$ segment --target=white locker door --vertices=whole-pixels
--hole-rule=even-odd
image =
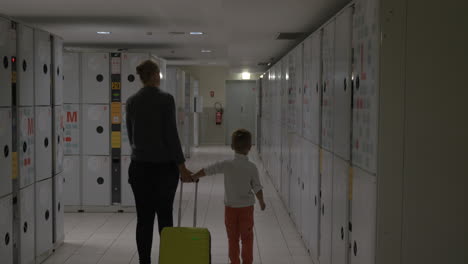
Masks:
[[[48,179],[41,182],[36,182],[36,197],[35,201],[36,211],[36,256],[41,256],[53,247],[53,224],[52,226],[53,218],[53,213],[52,190],[52,179]]]
[[[14,32],[11,28],[11,21],[1,18],[0,19],[0,58],[2,62],[0,69],[0,107],[7,107],[11,106],[12,95],[11,94],[11,85],[12,63],[11,59],[14,54],[14,45],[16,44],[14,40]]]
[[[110,77],[109,68],[109,53],[83,53],[81,66],[82,72],[82,103],[91,104],[102,104],[109,103],[109,75]]]
[[[131,160],[131,156],[122,156],[121,161],[121,180],[122,198],[121,202],[122,206],[135,206],[134,196],[130,185],[128,182],[128,178],[129,176],[128,172]]]
[[[52,118],[51,107],[35,107],[36,113],[36,136],[35,153],[36,161],[35,159],[36,177],[36,181],[40,181],[52,177],[52,143],[53,145],[52,136]]]
[[[19,194],[20,210],[20,238],[19,248],[20,250],[19,263],[24,264],[29,264],[34,263],[35,259],[35,207],[34,209],[35,203],[35,185],[32,185],[20,190]]]
[[[321,83],[322,83],[321,74],[322,69],[321,64],[321,35],[318,31],[312,35],[311,40],[311,55],[312,59],[311,66],[311,88],[312,92],[310,101],[311,107],[311,139],[314,144],[318,145],[320,144],[321,126],[321,98],[322,94]]]
[[[322,150],[321,157],[321,208],[320,231],[320,255],[319,259],[321,264],[331,264],[332,244],[332,213],[333,197],[332,193],[333,185],[333,154],[327,151]]]
[[[376,177],[367,173],[362,170],[354,167],[353,185],[352,210],[351,220],[352,218],[351,247],[351,264],[375,264],[375,246],[376,224],[376,208],[377,196]]]
[[[34,56],[34,38],[33,29],[18,23],[17,30],[17,41],[18,45],[17,50],[17,86],[19,102],[19,106],[30,106],[34,105],[34,66],[33,62]]]
[[[122,113],[121,132],[121,142],[122,140],[121,147],[121,155],[126,155],[124,156],[131,155],[131,147],[130,142],[128,137],[128,133],[126,125],[126,105],[123,104],[122,107]]]
[[[302,105],[303,103],[302,116],[302,123],[303,121],[302,130],[302,134],[304,138],[310,141],[313,141],[312,137],[312,133],[314,128],[312,124],[312,108],[313,106],[312,97],[315,92],[314,87],[312,83],[312,35],[304,41],[303,48],[303,80],[304,84],[303,89],[303,98]]]
[[[349,207],[349,175],[350,167],[348,162],[335,155],[333,165],[334,166],[333,173],[333,206],[332,219],[333,217],[332,226],[332,264],[346,264],[348,259],[348,245],[349,237],[348,239]]]
[[[64,113],[64,154],[69,155],[78,155],[81,153],[80,148],[80,131],[81,127],[80,106],[76,104],[74,105],[65,104],[63,107]]]
[[[54,52],[53,57],[53,82],[54,86],[53,93],[54,94],[53,99],[54,97],[53,105],[63,105],[63,82],[64,78],[63,67],[63,40],[58,37],[54,36],[53,41],[53,48]]]
[[[335,71],[334,108],[334,153],[345,160],[350,160],[351,143],[350,139],[351,129],[351,96],[352,92],[351,81],[351,61],[352,57],[351,48],[351,35],[352,29],[351,25],[352,19],[352,8],[349,8],[336,17],[335,51],[334,62]]]
[[[310,182],[313,175],[313,162],[311,154],[312,144],[307,140],[303,139],[301,147],[302,149],[301,156],[302,166],[302,171],[301,202],[301,233],[304,240],[307,248],[311,247],[310,246],[310,230],[312,226],[312,219],[313,203],[310,202],[310,195],[311,189]]]
[[[321,205],[320,196],[320,176],[319,159],[320,161],[319,147],[313,144],[309,144],[309,160],[311,173],[310,174],[311,178],[309,184],[310,184],[309,209],[311,213],[310,216],[309,242],[310,240],[309,247],[310,253],[313,259],[318,262],[319,254],[320,232],[320,203]]]
[[[18,116],[19,118],[19,125],[20,137],[18,149],[19,153],[19,160],[18,160],[20,169],[19,173],[20,181],[20,189],[34,183],[35,179],[34,158],[35,151],[34,138],[34,112],[33,107],[20,107]]]
[[[121,72],[122,80],[122,88],[121,92],[122,92],[121,102],[126,103],[128,98],[132,95],[136,93],[139,89],[143,87],[143,85],[136,71],[136,67],[144,61],[149,59],[149,54],[143,53],[123,53],[122,56]]]
[[[55,245],[57,245],[64,241],[65,236],[64,231],[64,210],[63,205],[64,207],[63,199],[64,195],[63,190],[64,181],[63,174],[59,174],[53,177],[55,182],[54,187],[54,193],[55,197],[54,204],[54,216],[55,220],[54,227],[54,241]]]
[[[296,65],[296,70],[295,68],[296,74],[295,73],[296,79],[296,109],[295,107],[296,113],[296,128],[295,130],[297,134],[302,136],[302,130],[303,126],[302,122],[303,120],[302,116],[303,98],[304,83],[303,80],[303,44],[300,44],[296,49],[295,55],[296,59],[295,61]]]
[[[63,170],[64,145],[64,133],[65,129],[64,118],[65,120],[63,108],[62,106],[55,106],[54,109],[55,129],[54,133],[55,143],[54,150],[55,148],[55,160],[54,165],[55,163],[54,175],[56,175],[62,172]]]
[[[334,51],[335,20],[333,20],[323,28],[322,47],[323,64],[322,81],[322,137],[321,144],[323,149],[333,152],[334,127]]]
[[[51,103],[51,75],[50,71],[51,63],[51,41],[49,33],[41,30],[35,29],[34,32],[34,76],[35,104],[43,106],[50,105]]]
[[[85,155],[108,155],[110,151],[109,140],[109,130],[110,126],[109,121],[109,107],[106,105],[83,105],[83,141],[83,150]]]
[[[13,227],[13,220],[12,195],[0,198],[0,255],[2,259],[2,263],[9,264],[13,264],[13,235],[12,231]]]
[[[12,172],[12,161],[11,157],[12,145],[12,128],[11,130],[12,123],[12,119],[11,112],[10,108],[0,108],[0,150],[1,148],[0,157],[0,197],[4,196],[12,192],[12,178],[11,180]]]
[[[111,194],[110,171],[110,158],[107,156],[85,156],[83,164],[83,195],[82,193],[83,201],[83,205],[88,206],[109,206],[111,203]]]
[[[78,53],[73,53],[65,52],[63,55],[63,69],[64,73],[63,80],[64,78],[63,85],[63,102],[67,104],[76,104],[80,103],[80,82],[81,84],[80,75],[80,63],[81,55]]]
[[[282,128],[282,145],[281,168],[281,195],[285,203],[285,204],[289,204],[289,164],[290,156],[289,145],[287,128],[287,124],[285,124]],[[265,147],[262,147],[263,151],[263,153],[267,153],[264,151],[266,151]]]
[[[295,81],[296,83],[295,70],[295,59],[296,59],[293,52],[291,52],[287,55],[288,59],[288,71],[286,77],[288,81],[288,93],[289,97],[288,101],[289,105],[288,110],[288,128],[290,132],[294,132],[296,122],[295,117],[296,119],[296,110],[295,106],[296,102],[296,88]]]
[[[81,179],[80,180],[81,171],[80,156],[64,156],[64,170],[62,174],[63,176],[63,205],[81,205],[80,195],[80,191]]]

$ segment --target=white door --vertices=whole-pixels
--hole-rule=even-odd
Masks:
[[[302,112],[303,102],[303,93],[304,89],[303,74],[303,49],[304,47],[302,43],[295,49],[295,73],[296,83],[295,81],[296,89],[296,101],[295,108],[296,112],[295,125],[295,131],[297,134],[302,136],[303,122]]]
[[[69,155],[78,155],[81,153],[80,148],[80,130],[81,128],[80,105],[76,104],[72,105],[70,104],[66,104],[63,106],[64,114],[64,154]]]
[[[131,160],[131,156],[122,156],[121,159],[121,183],[122,195],[121,202],[122,206],[135,206],[134,196],[130,185],[128,182],[128,178],[129,176],[128,172]]]
[[[20,231],[19,237],[20,241],[19,246],[19,263],[24,264],[29,264],[34,263],[35,259],[35,196],[35,185],[32,185],[20,190],[18,199],[20,204],[20,215],[19,219],[20,227],[19,231]]]
[[[110,170],[110,158],[107,156],[85,156],[83,162],[83,190],[82,188],[83,205],[94,206],[109,206],[111,203],[111,193]]]
[[[63,83],[64,79],[63,58],[63,41],[61,38],[54,36],[53,39],[53,70],[52,74],[54,87],[53,88],[54,99],[53,104],[57,106],[63,104]]]
[[[12,195],[1,198],[0,199],[0,255],[2,258],[2,263],[9,264],[13,264],[13,216],[12,199]]]
[[[12,131],[11,127],[12,123],[12,119],[11,112],[10,108],[0,108],[0,171],[0,197],[4,196],[12,192],[12,182],[11,178],[12,170],[12,157],[11,159],[12,151]]]
[[[20,188],[22,188],[32,184],[35,180],[34,157],[35,150],[34,139],[34,112],[33,107],[20,107],[18,116],[19,118],[19,128],[20,134],[18,150],[19,152],[19,166]]]
[[[110,126],[109,121],[109,107],[106,105],[83,105],[83,141],[83,154],[88,155],[109,155],[110,150],[109,137],[109,130]]]
[[[109,53],[83,53],[81,61],[82,75],[82,103],[89,104],[104,104],[109,103],[110,86],[109,76],[110,78],[109,65]]]
[[[51,41],[49,33],[41,30],[35,29],[34,32],[34,79],[35,101],[35,105],[47,106],[51,104],[51,75],[50,71],[51,63]]]
[[[309,49],[311,54],[311,59],[309,71],[310,77],[310,86],[307,91],[310,92],[310,134],[310,138],[313,143],[317,145],[321,144],[320,143],[321,127],[321,98],[322,94],[321,83],[322,83],[321,72],[322,71],[321,62],[321,35],[318,31],[311,36]]]
[[[34,36],[33,29],[27,26],[21,25],[23,24],[18,24],[17,31],[17,41],[18,45],[17,50],[17,86],[19,106],[30,106],[34,105],[34,60]]]
[[[64,121],[65,117],[63,109],[63,106],[55,106],[54,109],[55,128],[54,132],[55,144],[54,148],[55,150],[55,160],[54,165],[55,163],[54,175],[56,175],[62,172],[63,170],[64,143],[65,122]]]
[[[59,174],[54,176],[54,204],[54,221],[55,219],[54,226],[54,241],[55,245],[59,244],[64,241],[65,236],[64,225],[64,201],[63,196],[64,198],[64,181],[63,174]]]
[[[11,28],[11,21],[1,18],[0,19],[0,58],[1,62],[0,71],[0,107],[10,107],[12,102],[11,85],[12,63],[12,56],[16,54],[14,54],[15,44],[16,44],[13,40],[14,32]]]
[[[288,127],[290,132],[295,132],[296,126],[296,120],[297,114],[296,115],[297,108],[296,110],[296,105],[297,95],[296,97],[297,90],[296,83],[296,79],[295,75],[296,75],[295,69],[296,65],[295,60],[296,62],[296,57],[293,50],[287,55],[288,67],[286,75],[286,79],[288,80],[288,93],[289,97],[288,101],[289,105],[288,110]]]
[[[149,59],[149,54],[145,53],[123,53],[121,56],[121,74],[122,78],[121,80],[122,84],[121,97],[121,102],[126,103],[128,98],[132,95],[136,93],[139,89],[143,87],[143,85],[136,71],[137,66],[144,61]]]
[[[309,184],[310,184],[310,193],[308,207],[311,213],[310,212],[309,246],[310,254],[314,260],[318,261],[319,255],[320,231],[320,207],[321,203],[320,194],[321,183],[320,176],[320,151],[318,146],[314,144],[310,144],[308,161],[310,164],[311,176]]]
[[[80,156],[64,156],[64,170],[62,174],[63,176],[63,205],[81,205],[80,194],[81,186],[80,188],[81,182],[81,171]]]
[[[319,259],[321,264],[331,264],[332,244],[332,213],[333,197],[332,193],[333,185],[333,154],[327,151],[322,150],[321,155],[321,204],[320,235],[320,255]]]
[[[335,88],[334,79],[334,46],[335,24],[335,20],[333,20],[323,28],[322,47],[322,60],[323,64],[322,83],[322,132],[321,145],[323,149],[333,152],[334,126],[334,86]]]
[[[52,146],[53,142],[52,133],[52,114],[50,106],[45,106],[43,107],[36,107],[35,110],[36,113],[35,132],[36,137],[35,138],[36,142],[35,147],[36,181],[40,181],[52,177]]]
[[[53,218],[53,212],[52,189],[52,179],[49,179],[36,183],[36,193],[35,197],[36,219],[36,256],[40,256],[45,253],[53,247],[53,224],[52,226]]]
[[[310,182],[313,176],[313,162],[311,153],[312,147],[312,143],[305,139],[302,139],[301,150],[301,168],[302,166],[301,189],[301,232],[302,236],[307,248],[311,247],[310,246],[310,230],[312,227],[312,217],[313,205],[311,202],[310,197],[311,187]]]
[[[63,64],[64,62],[63,69],[64,73],[63,80],[63,102],[67,104],[76,104],[80,103],[80,92],[81,88],[80,83],[80,74],[79,76],[80,68],[80,62],[81,56],[79,53],[75,53],[65,52],[63,55]]]

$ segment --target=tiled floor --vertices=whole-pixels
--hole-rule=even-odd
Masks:
[[[136,221],[135,213],[67,213],[65,217],[65,228],[66,236],[64,245],[57,250],[45,263],[50,264],[121,264],[138,263],[138,256],[134,236]],[[255,215],[255,263],[274,264],[308,264],[312,262],[298,233],[270,181],[263,173],[263,169],[258,161],[255,153],[251,153],[250,159],[258,164],[267,203],[267,209],[263,212],[256,208]],[[224,227],[223,186],[223,176],[205,177],[200,181],[198,207],[198,226],[208,227],[212,236],[212,258],[213,264],[228,263],[227,239]],[[228,147],[204,147],[196,150],[192,158],[188,162],[188,168],[194,171],[214,161],[231,157],[232,153]],[[191,226],[193,217],[193,196],[194,186],[185,184],[184,188],[182,225]],[[159,244],[159,238],[156,231],[153,248],[153,263],[157,263]],[[174,214],[177,218],[178,199],[175,203]]]

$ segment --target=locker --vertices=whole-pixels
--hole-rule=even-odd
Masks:
[[[319,161],[320,151],[318,146],[311,143],[307,146],[308,154],[307,162],[308,166],[308,172],[310,169],[310,179],[309,184],[310,188],[308,205],[309,219],[308,223],[310,223],[309,234],[308,233],[309,239],[308,247],[311,255],[314,260],[318,261],[319,253],[320,231],[320,206],[321,202],[320,197],[320,189],[321,185],[320,176],[320,163]]]
[[[24,264],[29,264],[34,263],[35,259],[35,207],[34,209],[35,203],[35,185],[31,185],[19,191],[20,214],[19,221],[20,226],[19,243],[19,263]]]
[[[63,105],[63,84],[64,80],[63,63],[63,40],[55,35],[53,38],[53,74],[52,72],[53,78],[53,105]]]
[[[335,46],[334,65],[335,69],[334,110],[334,153],[345,160],[350,160],[351,144],[350,138],[351,130],[351,95],[352,91],[351,86],[351,61],[352,57],[351,50],[352,12],[353,12],[352,8],[348,8],[336,17],[336,23]]]
[[[376,210],[377,192],[376,181],[376,177],[367,173],[359,168],[354,167],[353,188],[353,192],[351,210],[352,227],[351,238],[351,253],[350,264],[371,264],[375,263]]]
[[[0,199],[0,255],[2,258],[2,263],[9,264],[13,264],[13,220],[12,195],[1,198]]]
[[[300,193],[301,195],[300,187],[301,183],[300,179],[302,171],[300,159],[301,155],[299,146],[301,144],[299,136],[295,135],[296,134],[291,134],[291,153],[290,162],[291,166],[290,170],[290,212],[291,210],[293,220],[300,231],[301,225],[301,216],[300,212],[301,208],[301,200]]]
[[[122,156],[121,161],[121,181],[122,197],[121,202],[122,206],[135,206],[135,204],[133,192],[129,183],[128,182],[128,178],[129,176],[128,172],[131,160],[131,156]]]
[[[322,39],[322,61],[323,63],[322,76],[322,133],[321,144],[322,148],[332,152],[334,151],[333,147],[334,131],[334,92],[335,88],[334,81],[334,53],[335,51],[334,46],[335,24],[335,20],[333,20],[323,28]]]
[[[63,242],[65,237],[64,230],[64,210],[63,205],[64,207],[63,199],[64,195],[63,191],[64,181],[63,174],[59,174],[54,176],[54,225],[53,223],[54,230],[54,239],[53,241],[55,245],[57,245]]]
[[[63,205],[81,205],[81,200],[80,196],[81,184],[80,177],[81,173],[80,156],[64,156],[64,170],[62,174],[63,176]]]
[[[327,264],[331,263],[332,245],[332,216],[333,194],[332,196],[333,188],[333,154],[325,150],[321,150],[321,162],[321,202],[320,237],[320,255],[319,260],[321,264]]]
[[[122,140],[121,149],[121,155],[131,155],[131,146],[129,141],[128,134],[126,126],[126,105],[122,105],[122,114],[121,133],[121,142]]]
[[[51,63],[51,39],[49,33],[41,30],[35,29],[34,32],[34,79],[35,101],[35,105],[39,105],[44,106],[51,104],[51,75],[50,71]]]
[[[333,163],[333,189],[332,230],[332,264],[346,264],[348,257],[348,243],[349,239],[348,235],[349,211],[349,175],[350,169],[349,162],[335,155]]]
[[[12,172],[12,135],[12,131],[11,127],[12,123],[11,108],[0,108],[0,149],[2,150],[0,153],[0,198],[12,192],[12,178],[11,180]]]
[[[55,147],[54,145],[55,153],[54,162],[55,166],[54,171],[54,175],[56,175],[62,172],[63,170],[64,143],[64,134],[65,130],[64,115],[63,107],[61,106],[55,106],[54,109],[55,131],[54,129]]]
[[[136,93],[139,89],[143,87],[143,85],[136,71],[137,66],[144,61],[149,59],[149,54],[141,53],[122,53],[121,73],[122,79],[121,78],[122,84],[122,88],[121,92],[122,92],[121,102],[126,103],[128,98],[132,95]]]
[[[286,124],[282,128],[282,146],[281,167],[282,165],[281,172],[281,195],[284,201],[288,206],[289,202],[289,188],[290,155],[290,147],[288,129]],[[266,148],[265,151],[267,151]],[[266,153],[268,152],[263,152]]]
[[[295,50],[295,71],[296,83],[295,81],[296,89],[296,102],[295,106],[296,116],[295,120],[296,122],[295,131],[297,134],[302,136],[302,130],[303,126],[302,122],[303,120],[302,113],[304,84],[303,79],[303,49],[304,47],[302,42]]]
[[[2,65],[0,68],[0,107],[7,107],[11,106],[12,101],[11,100],[12,96],[11,91],[11,84],[12,64],[11,59],[14,54],[15,45],[14,38],[14,32],[11,28],[11,21],[1,18],[0,19],[0,58],[2,61]]]
[[[295,81],[296,83],[295,70],[295,59],[296,59],[293,52],[291,52],[287,55],[288,67],[286,75],[286,78],[288,82],[288,105],[289,103],[288,110],[288,126],[289,132],[295,132],[296,125],[296,108],[295,108],[297,96],[296,98],[296,88]]]
[[[33,62],[34,56],[34,36],[33,29],[27,26],[18,23],[17,28],[17,84],[18,98],[19,106],[30,106],[34,105],[34,66]]]
[[[19,129],[20,133],[19,142],[19,150],[18,148],[19,156],[18,162],[20,168],[19,172],[20,182],[20,189],[34,183],[35,179],[35,148],[34,139],[35,135],[34,131],[34,112],[33,107],[20,107],[18,115],[19,121]]]
[[[35,202],[36,218],[35,217],[36,222],[35,226],[36,234],[36,257],[41,256],[49,251],[53,246],[53,224],[52,226],[53,218],[53,213],[52,190],[52,179],[48,179],[40,182],[37,182],[35,186],[36,188]]]
[[[81,55],[79,53],[75,53],[65,52],[63,55],[63,68],[64,73],[63,80],[63,102],[67,104],[76,104],[80,103],[80,86],[81,82],[80,77],[80,59]]]
[[[69,155],[78,155],[81,153],[80,144],[81,140],[80,136],[81,122],[80,109],[80,105],[74,104],[75,105],[66,104],[63,106],[64,118],[64,154]]]
[[[82,85],[82,103],[89,104],[102,104],[109,103],[109,78],[110,74],[109,69],[109,53],[83,53],[81,61]]]
[[[110,166],[110,158],[107,156],[85,156],[83,162],[83,175],[83,191],[82,195],[83,199],[83,205],[94,206],[109,206],[111,203],[111,199]]]
[[[46,107],[35,107],[36,114],[36,118],[37,122],[35,124],[36,137],[35,138],[36,142],[35,147],[36,181],[40,181],[52,177],[52,143],[53,145],[52,136],[52,117],[51,108],[46,106]]]
[[[110,128],[109,119],[109,107],[106,105],[83,105],[83,150],[85,155],[108,155],[110,151],[109,148],[109,126]]]
[[[281,122],[283,126],[288,124],[288,85],[286,77],[286,75],[288,64],[287,60],[284,57],[281,61],[281,114]]]
[[[310,198],[311,192],[311,182],[313,174],[313,162],[311,154],[312,144],[308,141],[302,138],[300,147],[301,149],[301,156],[300,156],[302,172],[301,177],[301,217],[301,233],[306,246],[308,249],[310,246],[310,230],[312,227],[312,212],[314,209],[314,204]]]

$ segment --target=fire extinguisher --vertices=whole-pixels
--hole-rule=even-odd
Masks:
[[[215,117],[216,125],[221,125],[222,122],[223,110],[222,104],[218,102],[216,102],[215,105],[216,115]]]

